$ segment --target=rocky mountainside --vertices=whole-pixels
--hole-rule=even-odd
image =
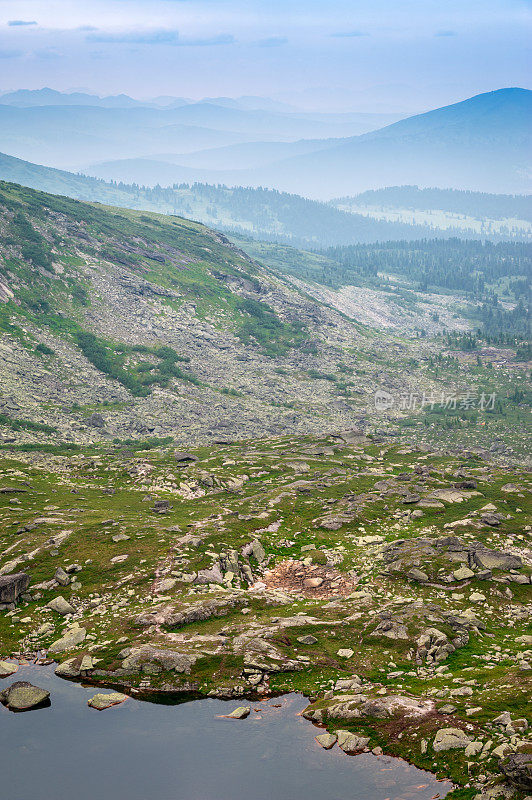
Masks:
[[[228,438],[275,434],[284,431],[314,432],[354,424],[367,414],[382,367],[380,334],[366,331],[331,307],[312,299],[287,281],[255,263],[220,235],[198,224],[173,217],[92,206],[3,183],[0,196],[1,253],[0,280],[0,318],[3,329],[0,401],[4,415],[54,428],[62,442],[174,436],[185,444],[215,437]],[[388,356],[398,366],[406,364],[411,349],[403,343],[387,341]],[[46,431],[22,425],[16,434],[30,441],[48,436]],[[410,379],[399,371],[390,380],[397,390],[410,388]],[[418,373],[413,381],[429,386]]]
[[[89,443],[157,440],[169,437],[187,446],[214,440],[269,436],[285,432],[320,433],[357,425],[369,430],[386,424],[386,435],[399,435],[403,429],[387,425],[413,415],[421,426],[415,436],[443,446],[492,447],[500,438],[524,454],[527,444],[517,430],[527,415],[517,407],[510,430],[503,415],[486,415],[481,429],[455,417],[449,430],[443,417],[423,417],[420,398],[488,391],[508,396],[527,370],[505,351],[500,370],[479,369],[464,358],[458,371],[456,356],[445,355],[445,346],[413,331],[422,318],[416,307],[402,309],[401,331],[364,325],[347,315],[379,325],[381,296],[365,293],[343,305],[338,298],[257,263],[221,235],[197,223],[175,217],[86,204],[5,183],[0,185],[0,316],[2,358],[0,362],[0,423],[4,447],[78,447]],[[391,407],[375,409],[376,391],[385,390],[395,399]]]

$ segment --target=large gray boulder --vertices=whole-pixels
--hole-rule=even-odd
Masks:
[[[62,586],[66,586],[70,584],[71,580],[70,576],[60,567],[58,567],[54,575],[54,580]]]
[[[84,641],[86,634],[86,628],[76,628],[66,633],[63,637],[62,637],[51,644],[48,649],[48,653],[60,653],[71,649]]]
[[[20,596],[28,589],[30,582],[29,575],[23,572],[0,576],[0,604],[15,604]]]
[[[528,753],[514,753],[503,759],[500,763],[500,767],[501,771],[509,782],[512,785],[523,791],[528,791],[532,790],[532,754]]]
[[[437,731],[433,743],[433,748],[435,752],[439,752],[454,749],[464,749],[470,744],[472,740],[463,730],[456,728],[445,728]]]
[[[58,596],[48,603],[46,607],[51,609],[63,616],[70,614],[74,614],[75,610],[73,606],[62,596]]]
[[[11,710],[16,711],[24,711],[39,707],[49,703],[49,691],[35,686],[28,682],[24,681],[17,681],[0,693],[0,701]]]
[[[212,583],[221,584],[223,581],[223,576],[219,564],[215,563],[212,568],[199,570],[193,583],[202,584],[207,584]]]
[[[361,752],[368,744],[371,738],[360,736],[350,731],[342,730],[337,730],[336,733],[339,747],[347,754],[353,754]]]

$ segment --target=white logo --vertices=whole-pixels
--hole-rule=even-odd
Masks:
[[[375,394],[374,402],[376,410],[380,411],[384,411],[390,408],[394,405],[394,399],[392,395],[385,391],[379,388]]]

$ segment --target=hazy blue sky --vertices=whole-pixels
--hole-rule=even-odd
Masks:
[[[530,68],[526,48],[531,36],[532,0],[0,0],[0,89],[52,87],[63,90],[82,87],[101,94],[124,92],[140,98],[165,94],[192,97],[251,94],[275,96],[299,105],[368,110],[415,110],[435,106],[503,86],[529,86]]]

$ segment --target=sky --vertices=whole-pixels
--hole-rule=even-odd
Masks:
[[[82,89],[101,95],[124,93],[140,99],[165,95],[192,98],[251,95],[272,97],[305,109],[329,111],[420,111],[505,86],[530,86],[530,56],[526,43],[532,41],[532,0],[0,0],[0,90],[51,87],[62,91]]]

